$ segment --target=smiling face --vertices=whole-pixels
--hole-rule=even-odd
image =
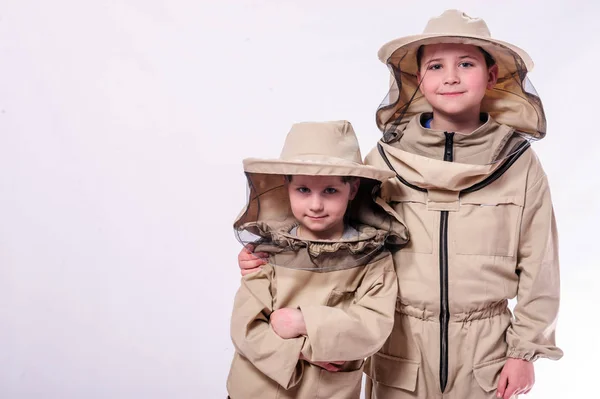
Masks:
[[[463,124],[467,121],[478,122],[481,104],[487,89],[493,88],[497,79],[498,69],[495,64],[488,68],[483,52],[477,47],[470,44],[429,44],[423,47],[418,76],[421,92],[433,108],[434,120],[442,120],[453,123]]]
[[[342,236],[344,229],[344,217],[349,201],[355,197],[360,183],[359,179],[353,179],[345,183],[340,176],[315,176],[295,175],[287,184],[292,213],[301,225],[298,234],[301,238],[325,240],[333,240],[338,239]]]

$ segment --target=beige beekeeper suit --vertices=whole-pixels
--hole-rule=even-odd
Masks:
[[[398,81],[394,80],[389,103],[378,110],[377,121],[385,136],[366,159],[366,163],[396,171],[397,176],[382,185],[381,194],[409,229],[410,240],[407,246],[393,255],[400,288],[394,328],[383,348],[370,359],[365,369],[368,376],[367,397],[381,399],[422,398],[495,398],[499,375],[507,357],[535,360],[541,357],[559,359],[563,353],[555,345],[555,326],[559,305],[559,271],[555,220],[546,176],[528,141],[545,136],[545,118],[539,97],[526,90],[525,74],[533,65],[527,54],[514,46],[491,39],[484,21],[471,18],[457,11],[449,11],[429,22],[424,34],[395,40],[384,46],[379,53],[380,59],[392,69]],[[437,131],[423,127],[431,117],[431,107],[417,89],[415,52],[420,45],[445,42],[473,44],[481,47],[493,56],[499,69],[498,83],[486,96],[482,105],[482,126],[471,134]],[[506,301],[515,297],[518,302],[512,316]]]
[[[401,224],[381,209],[374,198],[387,207],[376,195],[380,182],[393,176],[393,172],[363,165],[356,137],[349,122],[303,123],[294,125],[287,137],[280,159],[274,160],[245,159],[244,164],[250,187],[249,204],[234,225],[242,242],[251,242],[245,237],[249,232],[260,238],[256,250],[270,252],[269,263],[259,272],[243,277],[235,300],[231,323],[231,334],[236,350],[227,383],[228,393],[232,399],[277,398],[359,398],[365,358],[375,353],[382,346],[392,329],[397,292],[397,281],[391,255],[383,244],[399,245],[406,242],[407,233]],[[308,241],[289,233],[297,223],[292,214],[283,175],[313,175],[354,176],[362,178],[361,189],[349,208],[349,223],[359,234],[336,241]],[[306,324],[307,335],[291,339],[281,339],[269,325],[269,316],[273,311],[285,307],[300,308]],[[347,361],[340,372],[330,372],[299,358],[301,353],[312,361]],[[370,223],[378,225],[378,229],[370,227]]]

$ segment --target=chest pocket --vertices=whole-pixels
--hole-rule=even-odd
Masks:
[[[416,195],[390,198],[390,205],[397,214],[399,219],[408,227],[409,239],[408,243],[402,249],[403,252],[427,253],[429,254],[433,252],[433,233],[436,213],[428,211],[425,197],[420,192]]]
[[[523,208],[523,200],[518,197],[497,197],[493,198],[476,195],[468,195],[461,199],[459,212],[450,212],[450,227],[453,232],[452,239],[457,254],[514,257],[518,248],[520,227]]]

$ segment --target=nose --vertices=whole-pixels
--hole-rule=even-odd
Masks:
[[[310,206],[310,210],[313,212],[319,212],[323,210],[324,204],[323,206],[323,201],[320,195],[314,195],[311,197]]]
[[[446,74],[444,78],[444,84],[450,85],[452,84],[456,84],[460,82],[458,74],[458,71],[454,68],[447,68],[446,70]]]

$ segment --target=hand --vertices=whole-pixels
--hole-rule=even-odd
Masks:
[[[515,395],[529,393],[535,382],[534,368],[533,363],[522,359],[512,358],[508,358],[504,366],[500,375],[500,380],[498,385],[497,394],[497,398],[509,399]]]
[[[267,263],[268,253],[261,252],[254,254],[253,251],[255,246],[251,244],[247,244],[240,252],[238,256],[238,264],[241,270],[242,276],[259,271],[261,269],[260,265],[261,266]]]
[[[270,324],[277,335],[284,339],[296,338],[296,337],[307,334],[305,322],[302,313],[299,309],[289,308],[282,308],[274,311],[270,316]]]
[[[341,361],[325,362],[317,362],[311,361],[305,357],[304,357],[301,353],[299,358],[300,360],[304,360],[308,362],[324,369],[331,372],[336,372],[340,371],[341,368],[345,362]]]

